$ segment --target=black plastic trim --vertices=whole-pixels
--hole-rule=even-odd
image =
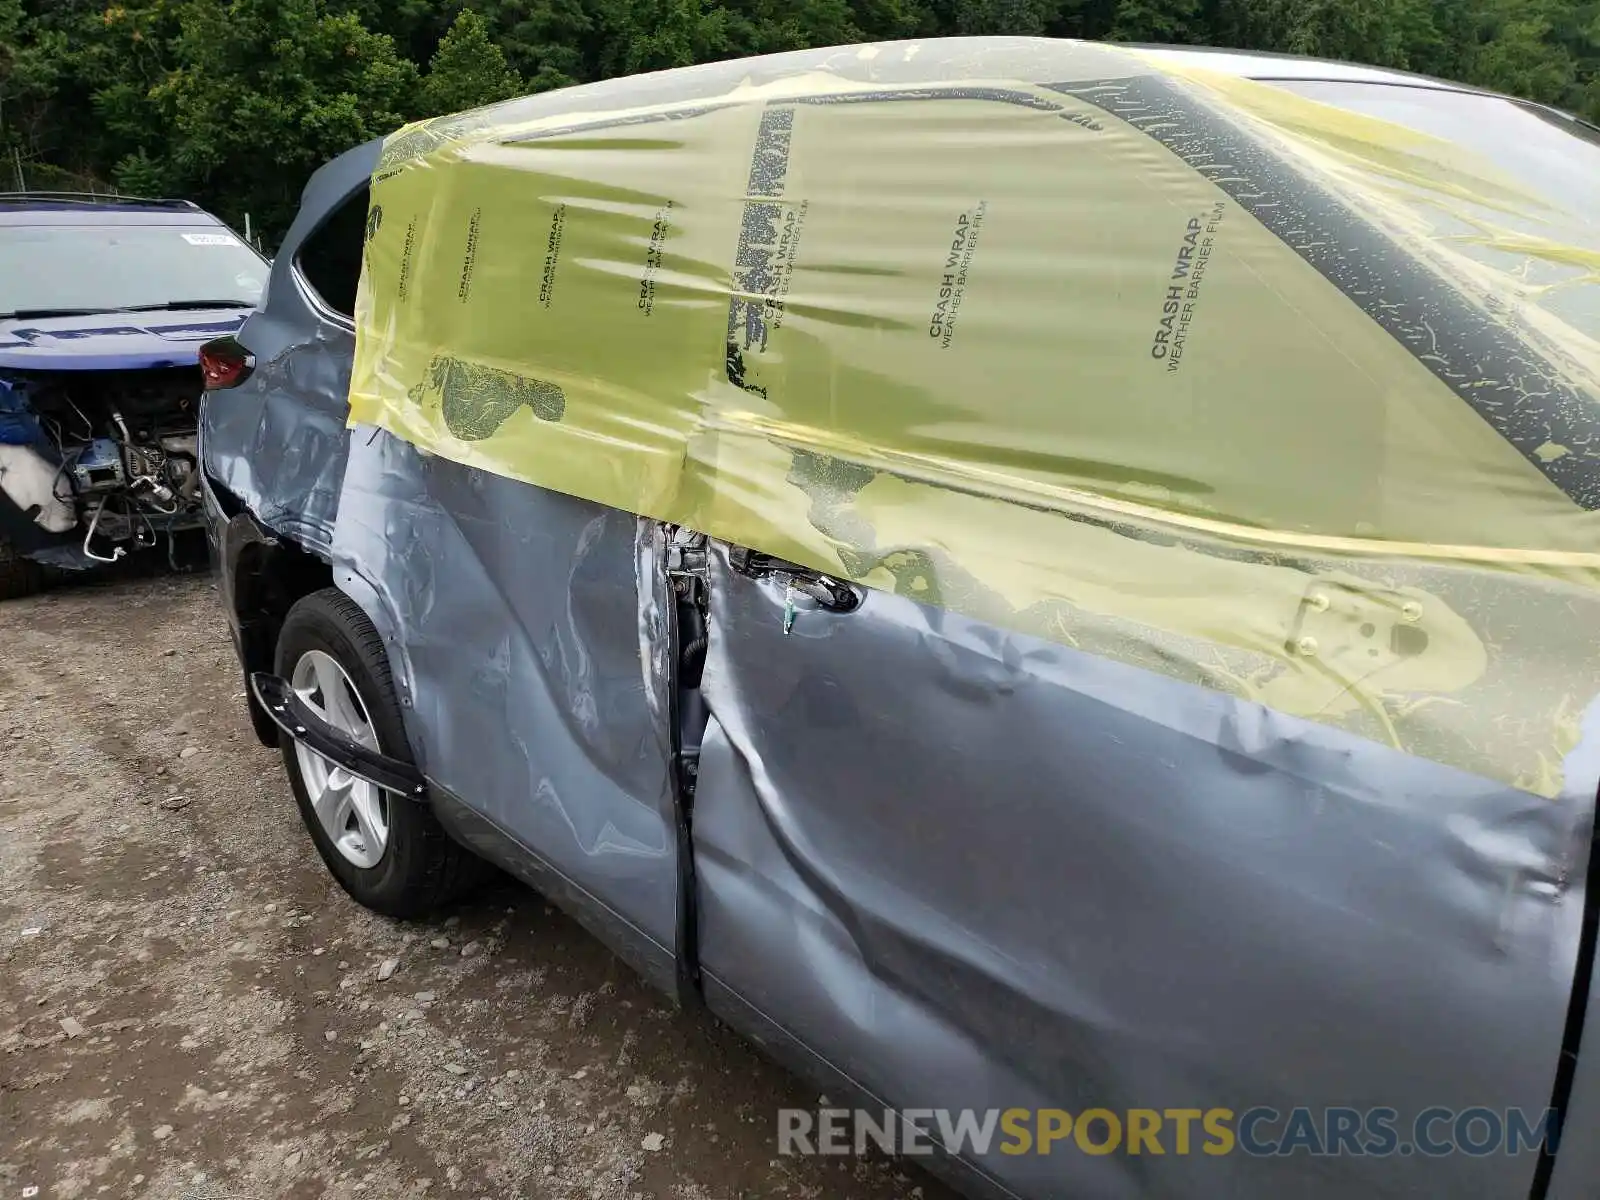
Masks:
[[[1575,967],[1575,975],[1549,1107],[1555,1113],[1553,1125],[1540,1151],[1529,1193],[1529,1200],[1544,1200],[1550,1189],[1574,1087],[1596,963],[1597,944],[1600,940],[1600,796],[1596,796],[1596,819],[1591,827],[1585,876],[1584,907]]]
[[[673,800],[673,831],[675,839],[678,886],[677,898],[678,910],[674,941],[674,995],[680,1007],[687,1010],[704,1006],[700,980],[698,894],[692,830],[693,781],[684,754],[680,677],[683,669],[684,642],[678,608],[680,601],[670,570],[662,570],[658,578],[664,598],[662,604],[667,630],[671,676],[667,683]],[[657,524],[654,531],[656,560],[666,568],[669,552],[664,526]]]
[[[284,679],[266,672],[255,672],[250,675],[251,688],[269,718],[285,733],[317,754],[330,760],[352,775],[387,791],[420,801],[426,800],[428,791],[423,775],[416,767],[361,745],[314,714]]]

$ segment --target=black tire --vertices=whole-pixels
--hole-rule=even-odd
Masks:
[[[32,595],[42,589],[45,573],[40,565],[19,555],[13,546],[4,537],[0,537],[0,601],[18,599]]]
[[[482,863],[445,833],[427,804],[390,795],[388,805],[389,833],[383,856],[371,868],[363,868],[344,857],[333,843],[313,807],[295,752],[294,739],[281,733],[279,746],[302,819],[324,863],[347,893],[364,907],[397,918],[422,916],[453,899],[482,877]],[[384,753],[409,763],[413,760],[382,639],[359,607],[340,591],[330,587],[304,597],[290,609],[279,636],[275,658],[277,675],[289,680],[302,654],[317,649],[336,659],[354,685]]]

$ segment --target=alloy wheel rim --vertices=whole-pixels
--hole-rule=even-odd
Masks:
[[[355,777],[333,761],[297,742],[294,749],[302,780],[320,824],[340,855],[358,868],[371,869],[382,859],[389,836],[389,797],[379,787]],[[380,750],[368,707],[350,677],[336,659],[321,650],[308,650],[297,660],[289,683],[299,698],[316,716],[370,750]]]

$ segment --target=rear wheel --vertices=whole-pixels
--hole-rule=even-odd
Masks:
[[[328,869],[355,900],[376,911],[400,918],[421,915],[454,897],[478,876],[474,857],[447,836],[426,804],[391,794],[361,780],[284,734],[280,739],[285,765],[304,823]],[[327,588],[302,598],[288,611],[276,648],[276,672],[319,717],[361,744],[407,763],[412,759],[382,640],[357,605],[337,589]]]
[[[22,598],[33,594],[40,590],[43,584],[44,573],[40,565],[22,557],[5,537],[0,537],[0,601]]]

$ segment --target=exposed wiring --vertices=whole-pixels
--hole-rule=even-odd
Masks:
[[[51,490],[53,498],[59,503],[74,504],[78,498],[76,486],[71,476],[67,476],[69,484],[70,494],[64,497],[59,491],[59,484],[62,478],[77,461],[87,447],[79,446],[63,452],[61,463],[52,482]]]
[[[131,522],[135,517],[144,525],[145,537],[136,532],[132,535],[137,545],[147,548],[155,545],[158,539],[157,532],[148,515],[140,509],[136,508],[129,512],[128,516]]]
[[[40,454],[54,454],[54,471],[49,489],[53,501],[75,512],[83,537],[83,551],[90,559],[113,562],[135,548],[156,546],[168,522],[197,506],[198,464],[189,454],[173,455],[161,443],[162,428],[159,420],[153,433],[140,432],[137,442],[129,421],[117,407],[108,406],[103,435],[81,405],[64,387],[48,389],[49,415],[37,413]],[[192,436],[192,429],[180,425],[174,436]],[[137,428],[145,418],[136,412],[132,425]],[[85,474],[85,459],[93,464]],[[182,476],[180,463],[188,468]]]
[[[85,436],[92,441],[95,437],[94,425],[70,396],[63,393],[63,398],[84,424]]]

